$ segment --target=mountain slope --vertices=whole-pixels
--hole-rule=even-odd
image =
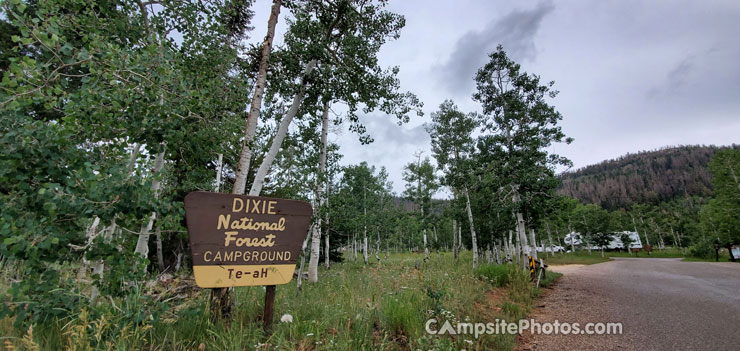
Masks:
[[[689,146],[669,147],[653,151],[646,151],[635,154],[628,154],[617,159],[609,160],[560,175],[561,183],[557,193],[576,198],[585,203],[591,203],[600,205],[607,209],[626,208],[635,203],[655,203],[685,196],[712,196],[711,175],[707,167],[710,160],[716,151],[726,147],[701,146]],[[727,148],[740,149],[740,145],[732,145]]]

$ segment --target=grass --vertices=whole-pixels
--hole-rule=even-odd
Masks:
[[[546,264],[551,265],[579,264],[588,265],[610,261],[608,257],[604,257],[602,258],[599,251],[592,251],[590,256],[587,251],[574,251],[576,252],[562,253],[556,253],[554,257],[549,254],[540,256],[542,257]]]
[[[683,259],[683,261],[694,262],[715,262],[715,258],[714,256],[705,258],[689,256],[688,256]],[[731,262],[729,259],[729,254],[724,253],[720,253],[719,257],[718,262]]]
[[[652,258],[681,258],[685,261],[694,262],[715,262],[715,257],[713,253],[711,257],[703,258],[692,256],[684,253],[683,250],[676,248],[667,248],[664,250],[653,250],[649,256],[646,252],[641,252],[636,255],[625,252],[609,252],[608,257],[629,257]],[[729,262],[729,255],[726,249],[720,249],[719,262]]]
[[[653,250],[649,255],[644,251],[636,253],[637,254],[627,252],[619,251],[613,251],[606,253],[609,257],[629,257],[652,258],[682,258],[686,257],[686,256],[681,249],[671,248],[667,248],[664,250]]]
[[[563,275],[562,273],[554,272],[555,271],[546,270],[546,274],[545,276],[540,283],[540,286],[544,287],[548,287],[554,283],[558,279]]]
[[[714,262],[716,257],[712,256],[707,258],[700,258],[684,254],[682,250],[677,248],[667,248],[664,250],[653,250],[650,255],[643,251],[636,254],[622,251],[609,251],[605,252],[605,257],[602,258],[599,250],[593,250],[590,256],[586,250],[580,250],[575,252],[561,253],[556,253],[554,257],[549,254],[541,256],[548,265],[579,264],[590,265],[609,261],[610,258],[627,258],[631,257],[646,258],[681,258],[685,261],[694,262]],[[719,262],[729,262],[729,256],[726,250],[720,250]]]
[[[511,278],[515,276],[515,272],[512,271],[516,269],[514,265],[481,265],[475,270],[475,274],[481,279],[489,281],[493,285],[498,287],[502,287],[507,285],[511,282]]]
[[[295,281],[277,287],[275,305],[275,322],[272,335],[265,335],[262,330],[264,287],[235,287],[233,317],[230,326],[210,323],[208,313],[208,291],[198,289],[189,297],[171,306],[169,314],[159,320],[136,323],[121,320],[122,310],[141,308],[117,300],[115,308],[106,303],[94,308],[105,311],[93,318],[85,312],[68,320],[52,321],[34,326],[33,332],[14,330],[8,318],[0,320],[0,335],[6,336],[2,341],[18,350],[254,350],[472,350],[509,350],[515,348],[515,335],[483,335],[476,339],[472,336],[427,335],[424,324],[429,318],[454,321],[491,322],[498,318],[517,320],[527,316],[538,293],[526,273],[509,265],[482,265],[475,273],[472,269],[472,254],[466,251],[456,262],[448,252],[425,263],[421,254],[392,254],[388,259],[365,266],[361,262],[349,261],[321,270],[319,284],[305,284],[302,291],[297,291]],[[557,273],[549,272],[542,283],[546,285],[558,278]],[[280,323],[282,314],[291,314],[293,323]],[[421,269],[415,269],[417,261]]]

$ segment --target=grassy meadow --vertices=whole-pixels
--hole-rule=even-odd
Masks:
[[[496,318],[511,321],[526,317],[539,293],[525,273],[511,265],[482,265],[474,272],[472,268],[472,253],[464,252],[458,260],[454,260],[451,253],[432,254],[429,262],[423,263],[423,254],[394,254],[379,263],[374,259],[366,266],[360,261],[349,260],[320,271],[318,284],[304,284],[302,291],[297,291],[295,278],[291,283],[277,287],[275,304],[273,333],[268,336],[261,331],[265,288],[261,287],[242,287],[234,289],[233,317],[229,327],[221,323],[213,324],[209,321],[208,303],[209,291],[194,287],[189,276],[140,285],[141,294],[156,295],[164,311],[155,320],[147,311],[150,307],[139,304],[136,299],[102,301],[70,319],[48,321],[36,324],[27,331],[15,329],[8,318],[0,321],[0,332],[5,350],[317,350],[510,350],[515,348],[515,335],[483,335],[476,339],[471,335],[427,335],[424,323],[430,318],[438,319],[437,329],[446,321],[494,322]],[[558,273],[550,273],[542,284],[548,284],[558,277]],[[284,314],[292,315],[292,322],[280,322]]]

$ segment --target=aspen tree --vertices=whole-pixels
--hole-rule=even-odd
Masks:
[[[310,257],[308,270],[309,278],[309,282],[314,283],[318,281],[318,269],[320,250],[320,244],[323,214],[322,211],[325,210],[326,201],[326,197],[322,195],[323,183],[326,173],[327,142],[328,128],[328,119],[330,104],[330,100],[325,101],[322,119],[321,142],[321,151],[319,161],[319,167],[318,178],[315,191],[315,195],[318,200],[318,208],[316,222],[311,234],[311,238]],[[327,241],[326,253],[327,266],[328,264],[328,238]]]
[[[532,236],[528,241],[524,214],[526,208],[533,212],[538,210],[534,204],[538,197],[546,196],[554,190],[554,167],[560,165],[571,165],[570,160],[555,154],[548,153],[547,149],[554,143],[571,143],[572,139],[566,137],[558,123],[563,117],[545,99],[557,96],[557,91],[552,89],[554,82],[541,84],[539,76],[520,71],[520,65],[511,60],[500,45],[496,50],[489,55],[490,61],[478,70],[475,77],[477,91],[473,95],[473,99],[482,104],[482,113],[475,116],[484,131],[491,131],[478,137],[479,152],[477,164],[482,165],[489,176],[509,189],[517,233],[517,245],[520,250],[528,250],[529,254],[536,258],[536,242]]]
[[[281,0],[273,0],[266,36],[263,42],[260,56],[259,65],[255,86],[248,115],[240,152],[238,165],[236,171],[236,175],[232,192],[234,194],[241,195],[245,193],[246,183],[253,151],[252,144],[256,130],[264,93],[267,83],[267,73],[272,46],[277,22],[281,7]]]
[[[432,151],[438,167],[444,174],[441,182],[452,189],[453,193],[458,193],[462,196],[470,229],[473,254],[473,268],[477,267],[478,261],[478,250],[476,233],[470,200],[469,189],[471,169],[470,157],[474,150],[473,131],[478,125],[473,114],[463,114],[451,100],[446,100],[439,106],[439,110],[432,114],[432,123],[427,126],[427,131],[430,135],[432,142]],[[459,246],[462,247],[462,240],[458,239]]]

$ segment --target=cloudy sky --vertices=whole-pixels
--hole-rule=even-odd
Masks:
[[[672,145],[701,144],[728,144],[740,142],[740,1],[641,1],[623,0],[601,1],[578,0],[555,1],[442,1],[390,0],[389,9],[406,17],[406,25],[399,40],[386,44],[379,55],[382,66],[400,66],[401,87],[416,94],[424,103],[425,116],[399,127],[393,117],[372,113],[363,119],[375,143],[361,146],[354,135],[346,131],[332,134],[331,138],[341,145],[345,165],[366,161],[377,166],[386,165],[396,192],[403,191],[402,168],[414,159],[413,152],[421,151],[430,156],[429,138],[423,126],[444,99],[452,99],[465,111],[475,111],[481,108],[470,98],[475,89],[473,75],[487,60],[487,55],[499,44],[528,72],[540,75],[543,81],[553,80],[560,93],[551,103],[565,116],[562,123],[565,134],[576,139],[572,145],[555,146],[552,150],[571,159],[577,168],[629,153]],[[257,1],[255,11],[253,38],[263,39],[271,1]],[[277,32],[284,31],[284,20]]]

